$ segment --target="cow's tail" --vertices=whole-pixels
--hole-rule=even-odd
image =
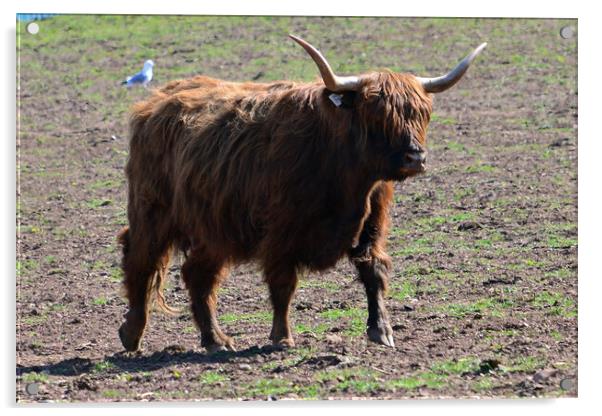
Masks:
[[[154,304],[159,311],[170,315],[177,315],[181,313],[179,309],[170,307],[167,303],[164,294],[164,289],[170,257],[171,247],[161,257],[157,263],[155,272],[149,281],[147,290],[151,295],[154,300]],[[131,248],[130,234],[129,227],[125,226],[119,233],[117,239],[119,244],[121,245],[124,258],[124,265]]]
[[[181,314],[181,310],[177,308],[173,308],[167,304],[164,294],[164,288],[169,266],[171,248],[170,247],[161,258],[159,263],[157,266],[157,270],[154,274],[150,282],[150,288],[152,293],[154,294],[156,308],[166,314],[174,316]]]

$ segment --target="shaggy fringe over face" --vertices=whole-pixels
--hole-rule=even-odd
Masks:
[[[405,135],[414,136],[422,145],[426,145],[426,133],[432,110],[432,96],[425,91],[415,77],[407,74],[397,73],[387,70],[366,75],[361,78],[361,98],[358,102],[358,119],[360,124],[361,138],[364,142],[369,140],[369,130],[381,129],[385,137],[390,140],[391,147],[400,145],[394,142]]]

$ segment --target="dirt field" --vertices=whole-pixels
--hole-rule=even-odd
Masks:
[[[512,397],[574,397],[577,389],[577,37],[561,38],[560,29],[568,24],[577,30],[577,21],[479,19],[235,18],[59,16],[40,22],[40,34],[31,36],[21,27],[18,159],[17,401],[116,401],[367,398]],[[292,312],[297,348],[284,351],[267,347],[271,318],[268,293],[254,264],[236,267],[220,292],[219,319],[227,334],[234,336],[238,352],[206,355],[188,309],[188,296],[179,275],[180,257],[175,260],[166,294],[170,304],[183,310],[178,317],[154,313],[140,354],[125,354],[116,333],[127,307],[121,292],[120,254],[114,237],[126,221],[126,187],[123,170],[127,157],[127,107],[148,93],[142,88],[127,91],[118,84],[150,58],[156,61],[154,85],[198,73],[231,80],[315,79],[318,71],[302,49],[285,36],[296,33],[321,48],[338,73],[358,73],[385,67],[426,76],[442,75],[483,40],[490,44],[455,89],[435,96],[435,112],[429,130],[429,172],[396,187],[389,246],[394,265],[388,302],[397,348],[393,349],[369,343],[364,333],[367,314],[364,292],[347,260],[327,273],[304,276]]]

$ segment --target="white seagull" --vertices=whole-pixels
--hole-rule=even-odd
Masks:
[[[135,85],[142,85],[146,88],[148,84],[153,78],[153,72],[154,62],[151,60],[147,60],[144,64],[142,71],[132,76],[126,78],[121,84],[125,85],[129,88]]]

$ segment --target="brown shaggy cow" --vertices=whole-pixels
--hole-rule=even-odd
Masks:
[[[169,83],[135,106],[130,121],[130,152],[126,171],[129,184],[128,225],[118,237],[123,247],[124,284],[130,308],[118,333],[126,350],[137,350],[147,323],[150,300],[155,299],[160,307],[168,310],[161,292],[171,252],[176,248],[186,254],[181,273],[190,295],[192,312],[201,333],[201,344],[210,352],[234,348],[232,340],[221,331],[216,316],[217,290],[232,265],[253,259],[262,267],[273,305],[273,323],[270,338],[275,345],[294,346],[288,319],[290,302],[296,288],[300,269],[319,271],[329,268],[346,255],[357,269],[366,291],[368,306],[367,334],[370,340],[393,347],[394,342],[384,299],[391,262],[384,249],[393,192],[392,181],[400,181],[424,171],[426,159],[425,140],[432,107],[431,93],[443,91],[456,83],[485,44],[481,45],[448,74],[437,78],[421,78],[408,74],[386,71],[343,77],[335,75],[321,53],[302,39],[290,36],[308,52],[321,71],[321,82],[233,83],[201,76]]]

